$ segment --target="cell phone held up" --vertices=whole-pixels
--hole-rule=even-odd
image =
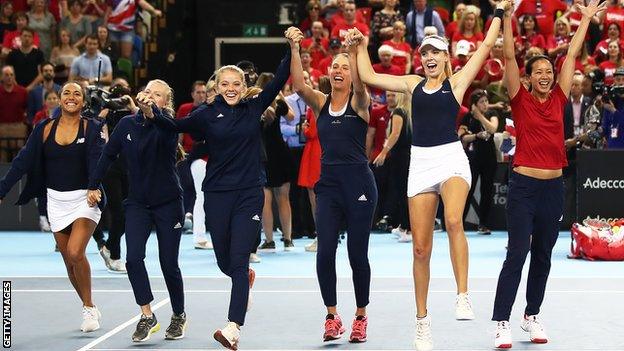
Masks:
[[[306,117],[305,115],[301,115],[299,121],[296,126],[296,132],[298,136],[300,145],[301,144],[305,144],[307,141],[307,139],[304,132],[303,124],[306,123]]]

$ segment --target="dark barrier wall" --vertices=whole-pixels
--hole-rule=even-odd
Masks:
[[[506,230],[506,209],[508,185],[508,171],[509,167],[507,163],[498,163],[494,180],[493,201],[489,221],[491,230]],[[480,180],[478,180],[475,188],[476,188],[470,203],[470,208],[466,220],[466,230],[476,230],[476,226],[478,223],[477,210],[481,195],[480,194]]]
[[[0,205],[0,231],[39,231],[39,226],[38,221],[39,217],[37,207],[34,201],[29,202],[26,206],[16,206],[13,204],[17,201],[18,195],[25,183],[25,177],[19,182],[17,183]],[[0,177],[3,177],[9,169],[10,164],[0,163]]]
[[[624,150],[579,150],[577,153],[577,187],[578,191],[577,206],[577,212],[579,220],[585,219],[586,217],[617,218],[624,217]]]

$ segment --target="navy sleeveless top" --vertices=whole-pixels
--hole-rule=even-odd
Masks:
[[[366,155],[365,146],[368,125],[354,110],[351,106],[352,94],[349,96],[345,112],[337,116],[332,116],[329,112],[331,98],[331,94],[329,94],[324,105],[320,111],[317,121],[317,126],[318,136],[322,151],[321,156],[321,165],[328,165],[359,164],[367,164],[368,162]]]
[[[54,119],[50,132],[43,146],[43,151],[45,167],[45,181],[46,187],[58,191],[70,191],[84,189],[88,189],[88,172],[86,156],[87,147],[82,118],[80,122],[76,139],[71,144],[65,145],[60,145],[55,141],[55,136],[60,117]]]
[[[460,106],[453,94],[450,83],[448,79],[444,80],[440,89],[430,95],[423,91],[426,80],[425,78],[415,87],[412,96],[412,145],[416,146],[427,147],[440,145],[458,141],[455,122],[460,108]]]

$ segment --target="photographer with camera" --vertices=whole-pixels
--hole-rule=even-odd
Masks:
[[[128,183],[125,157],[122,153],[119,158],[113,162],[103,180],[103,185],[108,197],[108,205],[104,213],[105,220],[101,221],[95,231],[95,235],[103,237],[103,226],[108,227],[108,236],[99,251],[109,272],[114,273],[126,273],[125,263],[121,259],[120,239],[124,232],[125,220],[123,202],[128,194]],[[109,93],[97,96],[101,98],[97,103],[104,108],[98,113],[98,118],[103,119],[109,135],[113,133],[118,123],[123,117],[137,113],[139,109],[130,96],[131,90],[127,81],[122,78],[117,78],[113,82]]]
[[[608,90],[608,95],[602,97],[603,106],[602,131],[602,135],[606,143],[606,148],[611,149],[624,149],[624,134],[622,129],[624,128],[624,68],[618,68],[614,74],[614,85]]]

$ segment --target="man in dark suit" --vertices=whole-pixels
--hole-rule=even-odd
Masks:
[[[573,79],[569,98],[564,108],[564,134],[567,153],[568,166],[563,170],[565,191],[565,206],[564,217],[562,221],[562,228],[569,229],[572,223],[576,221],[576,150],[581,141],[584,137],[583,126],[585,123],[585,114],[592,103],[592,98],[583,95],[582,90],[582,84],[584,77],[582,74],[576,74]]]

